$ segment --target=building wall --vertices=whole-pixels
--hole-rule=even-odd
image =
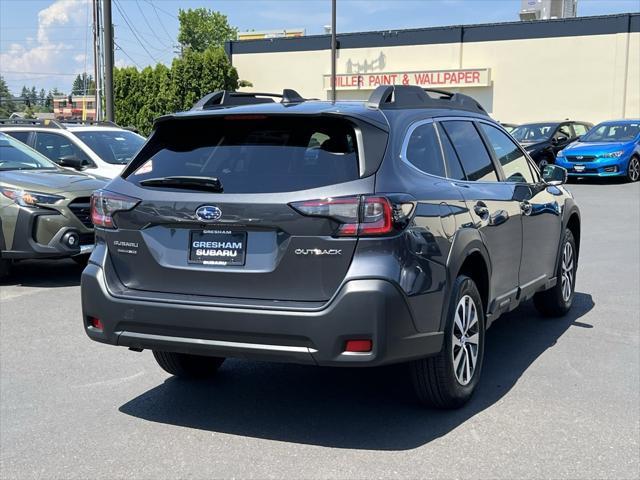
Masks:
[[[487,87],[448,88],[474,96],[497,120],[519,123],[538,120],[571,118],[595,122],[615,118],[640,118],[640,31],[578,35],[536,38],[523,38],[465,42],[451,42],[390,46],[378,46],[340,49],[337,61],[337,74],[346,74],[348,64],[363,66],[366,61],[371,70],[366,73],[481,68],[491,68],[491,85]],[[330,53],[328,49],[278,51],[262,47],[258,53],[233,53],[232,60],[242,78],[252,82],[254,91],[280,91],[284,88],[293,88],[308,98],[329,98],[329,91],[325,89],[324,76],[330,73]],[[366,99],[372,90],[338,90],[338,99]],[[590,26],[598,33],[597,23]]]

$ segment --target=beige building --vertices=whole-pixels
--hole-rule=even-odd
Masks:
[[[343,34],[338,36],[339,43],[336,85],[338,99],[365,99],[378,84],[411,84],[467,93],[479,100],[492,116],[500,121],[520,123],[539,120],[577,119],[593,122],[619,118],[640,118],[640,13],[540,21]],[[227,43],[226,49],[241,78],[254,83],[250,90],[277,92],[291,87],[307,98],[330,98],[331,89],[329,35],[293,38],[275,38],[264,40],[247,40]]]

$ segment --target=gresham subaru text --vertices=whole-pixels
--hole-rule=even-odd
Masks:
[[[380,86],[365,103],[308,101],[290,89],[276,95],[216,91],[200,100],[191,111],[159,117],[149,139],[120,176],[92,196],[91,216],[96,228],[96,247],[82,276],[82,306],[85,331],[92,340],[137,350],[150,349],[162,369],[181,377],[213,376],[227,356],[328,366],[373,366],[406,362],[419,400],[427,406],[458,408],[470,398],[479,382],[483,363],[485,332],[496,318],[531,298],[540,312],[548,316],[564,316],[572,306],[580,242],[581,216],[572,196],[563,186],[567,170],[551,164],[541,173],[521,146],[470,97],[408,86]]]

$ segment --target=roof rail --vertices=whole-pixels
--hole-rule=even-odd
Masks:
[[[106,120],[81,120],[72,119],[68,120],[59,120],[60,123],[67,125],[92,125],[103,126],[116,127],[120,128],[121,127],[114,122]]]
[[[367,107],[377,109],[420,108],[434,108],[457,109],[465,110],[487,115],[486,110],[474,99],[467,95],[434,89],[426,89],[416,86],[402,86],[390,85],[377,87],[371,95],[366,103]],[[434,95],[438,95],[434,99]]]
[[[37,119],[14,118],[0,118],[0,125],[26,125],[39,126],[62,129],[66,129],[66,127],[58,121],[51,119]]]
[[[294,90],[290,89],[284,89],[282,94],[253,92],[217,91],[208,94],[203,97],[194,104],[191,110],[205,110],[253,104],[275,103],[274,98],[280,98],[280,103],[287,104],[292,104],[304,102],[306,100]]]

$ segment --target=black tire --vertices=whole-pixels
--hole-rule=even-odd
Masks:
[[[474,282],[471,278],[461,275],[455,280],[447,316],[447,321],[444,331],[444,338],[443,347],[439,355],[413,361],[410,366],[414,389],[419,400],[424,406],[443,409],[452,409],[461,407],[470,399],[479,381],[481,373],[484,353],[485,321],[482,299]],[[453,337],[455,328],[459,333],[459,328],[455,324],[456,311],[461,300],[468,295],[475,305],[477,317],[477,327],[473,330],[477,335],[477,359],[469,381],[463,385],[458,379],[454,370],[454,353],[463,353],[466,358],[467,352],[460,352],[461,349],[472,348],[471,342],[454,347]],[[461,359],[458,367],[463,366],[465,359]]]
[[[544,157],[537,161],[537,164],[541,174],[543,173],[544,168],[546,165],[550,165],[555,163],[555,159],[553,157],[549,156],[550,157]]]
[[[175,376],[183,378],[206,378],[213,377],[225,359],[217,357],[203,356],[184,354],[171,352],[153,351],[153,354],[159,366],[168,373]]]
[[[10,260],[2,259],[0,257],[0,280],[1,280],[5,278],[9,275],[11,264]]]
[[[81,254],[83,255],[78,255],[71,257],[73,261],[82,266],[86,266],[89,260],[90,256],[90,254]]]
[[[632,183],[638,181],[640,178],[640,158],[634,154],[629,161],[626,174],[626,180]]]
[[[575,291],[575,284],[578,260],[578,254],[574,237],[570,230],[566,229],[564,235],[560,252],[560,258],[556,273],[557,282],[555,286],[548,290],[536,293],[533,298],[534,304],[536,308],[543,316],[550,317],[560,317],[565,315],[571,308]],[[565,256],[565,250],[568,244],[572,252],[570,270],[565,270],[566,261]],[[570,278],[569,296],[563,292],[564,281],[565,275],[569,275],[571,271]]]

